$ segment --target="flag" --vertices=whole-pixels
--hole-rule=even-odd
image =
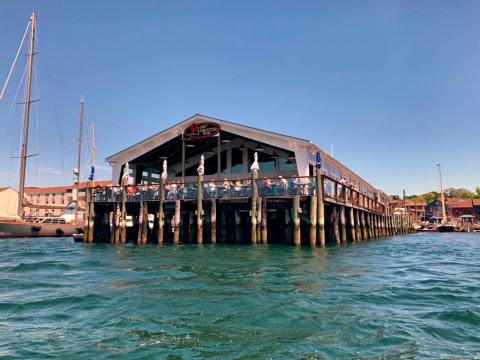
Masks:
[[[93,181],[94,180],[94,176],[95,168],[92,164],[91,169],[90,176],[88,178],[89,181]]]

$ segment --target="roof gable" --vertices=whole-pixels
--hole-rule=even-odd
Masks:
[[[125,149],[106,158],[106,162],[124,162],[135,158],[137,154],[147,152],[155,148],[160,144],[170,140],[182,134],[184,129],[190,125],[197,122],[214,122],[220,125],[221,129],[233,133],[254,139],[262,142],[268,144],[273,141],[277,142],[280,141],[292,144],[291,145],[300,143],[304,145],[310,144],[309,140],[281,134],[244,125],[199,114],[195,115],[164,130]]]

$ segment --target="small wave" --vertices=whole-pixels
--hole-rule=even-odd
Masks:
[[[26,263],[21,263],[9,269],[10,272],[21,272],[41,270],[48,270],[52,269],[57,270],[69,270],[73,267],[65,263],[54,261],[42,261],[44,262]]]

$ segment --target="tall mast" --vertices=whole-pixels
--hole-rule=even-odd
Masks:
[[[440,164],[437,164],[439,170],[440,184],[441,199],[442,207],[442,223],[446,223],[447,221],[446,211],[445,204],[445,198],[443,188],[443,184],[441,168]]]
[[[18,199],[18,215],[23,218],[24,212],[24,200],[25,178],[26,170],[27,150],[28,142],[29,122],[31,99],[31,89],[33,65],[33,61],[35,41],[36,25],[36,14],[33,10],[30,20],[31,24],[30,41],[28,60],[28,68],[27,91],[25,102],[23,133],[23,140],[21,149],[20,164],[19,188]]]
[[[81,158],[82,145],[83,129],[83,124],[85,101],[84,97],[81,97],[80,106],[80,123],[79,127],[78,148],[77,160],[76,177],[77,201],[77,206],[78,204],[80,189],[80,180]]]

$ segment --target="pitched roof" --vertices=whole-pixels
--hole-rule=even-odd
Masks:
[[[446,201],[447,205],[451,208],[471,208],[473,207],[473,203],[471,199],[453,198],[447,198]]]
[[[473,202],[473,206],[480,206],[480,199],[473,199],[472,202]]]
[[[312,143],[308,140],[288,135],[281,134],[274,132],[253,127],[244,125],[237,123],[220,119],[199,114],[196,114],[160,132],[114,154],[106,158],[106,162],[111,162],[116,160],[120,156],[128,151],[138,147],[144,147],[148,148],[157,146],[156,140],[160,140],[162,137],[166,137],[161,141],[165,141],[179,135],[178,131],[175,131],[176,128],[181,128],[185,127],[191,123],[195,123],[197,121],[212,121],[224,126],[236,128],[236,129],[261,134],[288,139],[307,144]]]

